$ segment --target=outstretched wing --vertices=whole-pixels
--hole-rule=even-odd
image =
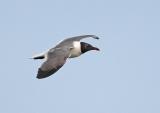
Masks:
[[[77,36],[69,38],[63,41],[80,41],[82,39],[91,37],[95,39],[99,39],[99,37],[95,35],[80,35],[82,36]]]
[[[41,66],[38,70],[37,78],[40,79],[48,77],[56,72],[64,65],[66,61],[69,56],[70,52],[69,48],[58,48],[56,49],[55,47],[54,51],[52,48],[47,54],[47,59]]]
[[[56,47],[60,47],[64,45],[71,45],[73,41],[79,41],[85,38],[90,38],[99,39],[99,37],[95,35],[80,35],[82,36],[77,36],[69,38],[66,39],[59,43]]]

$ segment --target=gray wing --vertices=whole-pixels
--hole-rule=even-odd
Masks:
[[[95,35],[80,35],[82,36],[77,36],[66,39],[65,41],[80,41],[82,39],[91,37],[95,39],[99,39],[99,37]]]
[[[82,36],[77,36],[69,38],[66,39],[59,43],[56,47],[59,47],[64,45],[68,45],[72,44],[73,41],[79,41],[85,38],[90,38],[99,39],[99,37],[95,35],[80,35]]]
[[[70,51],[68,48],[57,48],[59,49],[55,49],[53,52],[53,49],[50,50],[47,55],[47,59],[41,66],[38,70],[37,78],[40,79],[48,77],[58,71],[65,63],[68,57],[69,57]]]

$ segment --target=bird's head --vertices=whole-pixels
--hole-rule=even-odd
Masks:
[[[93,50],[100,51],[100,49],[96,47],[95,47],[90,44],[84,42],[80,42],[81,46],[81,52],[84,53],[88,51]]]

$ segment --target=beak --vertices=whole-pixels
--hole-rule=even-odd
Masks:
[[[96,47],[93,47],[92,50],[100,51],[100,49]]]

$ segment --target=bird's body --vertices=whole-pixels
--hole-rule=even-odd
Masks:
[[[78,36],[69,38],[64,40],[58,44],[53,48],[50,49],[46,52],[37,56],[34,56],[33,59],[45,59],[44,63],[42,65],[38,70],[37,78],[40,79],[45,78],[53,74],[59,70],[65,63],[67,59],[68,58],[72,58],[77,57],[86,52],[92,50],[99,50],[98,48],[94,47],[91,45],[84,42],[80,42],[81,39],[91,37],[96,39],[100,39],[97,36],[93,35],[81,35],[83,36]]]

